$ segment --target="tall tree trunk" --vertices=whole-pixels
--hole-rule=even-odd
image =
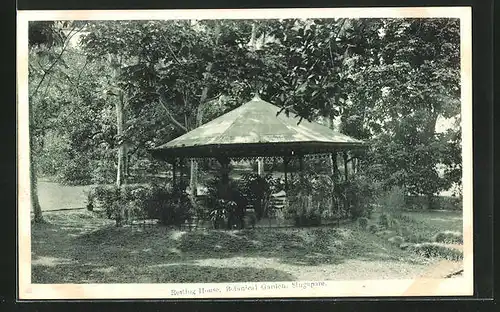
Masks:
[[[117,187],[121,187],[123,183],[124,172],[125,152],[125,146],[123,142],[123,95],[120,91],[119,99],[116,104],[117,129],[117,136],[119,141],[118,148],[118,162],[116,182]]]
[[[207,99],[209,90],[209,86],[207,85],[203,88],[198,107],[196,114],[196,127],[200,127],[203,123],[203,114]],[[198,192],[198,165],[196,161],[192,160],[190,162],[190,183],[189,183],[192,195],[196,196]],[[218,22],[215,29],[215,45],[218,45],[220,34],[220,25]],[[206,68],[206,72],[209,73],[211,72],[213,67],[213,63],[209,63]]]
[[[116,184],[118,188],[120,199],[122,199],[124,195],[124,191],[122,186],[125,182],[124,176],[125,158],[125,145],[123,141],[123,92],[120,91],[119,95],[119,99],[116,105],[117,129],[117,134],[119,142],[118,149],[118,162],[117,171]],[[116,225],[121,226],[125,220],[125,208],[122,200],[120,200],[118,209],[116,218]]]
[[[437,124],[438,114],[434,108],[432,108],[431,111],[431,117],[428,122],[425,129],[426,135],[425,139],[427,142],[427,144],[431,144],[433,137],[434,139],[436,124]],[[435,193],[430,190],[425,194],[427,198],[428,209],[435,209],[435,203],[436,205],[435,197]],[[427,169],[430,171],[434,169],[434,164],[430,163],[429,165],[433,167]]]
[[[332,177],[335,173],[335,167],[337,164],[335,163],[334,165],[334,159],[333,155],[334,155],[332,152],[331,156],[333,157],[329,157],[328,160],[331,173]],[[327,120],[328,124],[328,127],[333,130],[334,128],[333,119],[330,115]],[[336,152],[335,154],[335,162],[336,160]]]
[[[43,222],[43,218],[41,206],[39,202],[38,191],[38,187],[36,169],[36,165],[33,154],[34,148],[33,138],[30,138],[30,149],[29,153],[30,163],[30,194],[32,209],[34,213],[34,222],[37,223]]]
[[[252,24],[252,30],[251,34],[250,45],[251,49],[255,50],[256,48],[256,41],[257,29],[256,24],[254,21]]]

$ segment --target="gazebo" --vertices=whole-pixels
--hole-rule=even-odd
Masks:
[[[190,160],[215,159],[221,164],[221,177],[222,189],[221,194],[227,194],[229,183],[229,165],[232,160],[244,160],[257,159],[262,162],[266,159],[279,159],[283,161],[285,190],[288,191],[287,165],[291,159],[298,159],[301,173],[303,169],[303,158],[310,158],[329,157],[336,162],[338,153],[343,153],[345,172],[347,178],[347,165],[348,152],[366,147],[364,142],[332,130],[326,126],[303,119],[299,123],[300,117],[293,114],[280,113],[281,108],[263,100],[257,94],[252,100],[229,112],[169,142],[151,150],[152,155],[156,158],[172,164],[173,176],[173,185],[176,185],[176,169],[181,161]]]
[[[252,159],[283,159],[285,175],[285,185],[287,180],[287,163],[294,158],[300,160],[300,167],[303,168],[303,158],[308,157],[333,157],[340,152],[347,158],[347,152],[359,149],[367,146],[364,142],[332,130],[328,127],[315,122],[311,122],[304,119],[299,123],[299,117],[292,114],[279,113],[281,108],[263,100],[257,94],[252,100],[229,112],[165,144],[151,150],[153,157],[172,163],[174,182],[176,168],[181,160],[189,159],[194,160],[210,158],[218,160],[222,167],[227,169],[231,160]],[[223,176],[228,176],[229,170],[223,170]]]

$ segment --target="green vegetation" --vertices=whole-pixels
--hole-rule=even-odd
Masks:
[[[462,223],[459,212],[442,212],[439,208],[458,209],[461,196],[443,199],[436,195],[455,186],[460,196],[461,178],[460,81],[459,21],[455,19],[291,19],[281,20],[72,21],[31,23],[29,45],[30,167],[33,214],[33,279],[37,282],[180,282],[321,279],[320,271],[329,279],[367,277],[372,272],[395,278],[417,276],[434,257],[460,260],[460,249],[447,245],[461,242]],[[163,144],[248,101],[257,90],[264,99],[284,108],[282,114],[297,113],[300,117],[321,122],[349,136],[370,142],[368,149],[321,160],[306,162],[299,178],[290,176],[285,215],[297,228],[257,230],[179,232],[180,225],[196,216],[211,221],[214,228],[232,229],[244,219],[242,207],[249,203],[254,206],[250,227],[269,214],[270,195],[283,185],[273,174],[264,179],[253,174],[243,174],[238,183],[232,180],[229,198],[221,198],[216,181],[206,183],[209,189],[208,202],[204,207],[185,194],[185,188],[170,189],[171,176],[165,176],[160,187],[150,176],[170,170],[170,166],[151,157],[147,149]],[[98,184],[83,203],[89,211],[48,213],[43,221],[37,181],[40,176],[54,176],[57,182],[72,185]],[[178,170],[184,184],[197,185],[196,178],[212,174],[213,164],[180,163]],[[127,220],[151,218],[159,219],[164,226],[130,227]],[[437,131],[437,122],[442,119],[450,121],[450,128]],[[290,172],[297,173],[298,164],[290,162]],[[328,221],[338,221],[336,227],[322,226]],[[69,44],[77,34],[80,38],[75,45]]]
[[[404,188],[408,195],[424,199],[428,208],[444,207],[435,195],[456,185],[460,190],[461,169],[459,20],[455,19],[341,19],[288,20],[118,21],[30,22],[29,87],[33,200],[35,220],[42,220],[36,189],[36,177],[50,175],[67,184],[125,184],[170,169],[149,155],[147,149],[162,144],[248,101],[256,90],[268,101],[285,108],[284,113],[295,112],[301,117],[325,123],[347,135],[370,142],[370,148],[334,163],[346,166],[351,174],[343,180],[335,181],[335,196],[325,196],[324,212],[313,213],[315,219],[336,215],[354,219],[366,216],[373,202],[370,198],[394,187]],[[196,182],[196,168],[184,163],[179,170]],[[450,120],[450,127],[440,132],[435,129],[440,119]],[[325,161],[307,165],[316,171],[331,167]],[[460,207],[449,200],[449,207]]]

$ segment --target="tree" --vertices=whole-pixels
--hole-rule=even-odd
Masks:
[[[55,108],[46,100],[47,90],[50,85],[55,72],[59,66],[65,65],[61,57],[68,47],[72,36],[81,29],[78,24],[71,25],[71,29],[65,34],[64,28],[70,26],[68,23],[44,22],[31,22],[29,30],[29,45],[30,53],[29,76],[30,134],[30,187],[32,207],[34,214],[34,222],[42,222],[43,219],[41,207],[38,199],[37,166],[36,154],[43,145],[44,137],[49,126],[48,119],[50,115],[55,113]],[[36,58],[38,67],[32,63]],[[44,93],[41,93],[42,87],[46,87]]]
[[[186,21],[152,22],[133,21],[133,22],[112,22],[94,23],[88,27],[88,33],[82,40],[84,50],[91,61],[108,54],[119,53],[127,63],[116,79],[122,90],[127,90],[130,105],[129,116],[131,122],[124,129],[125,135],[133,132],[128,129],[139,127],[140,115],[160,107],[165,115],[161,124],[168,122],[172,137],[184,133],[201,125],[206,119],[204,115],[208,112],[210,119],[222,113],[228,108],[233,108],[249,95],[252,86],[249,82],[248,62],[256,58],[245,44],[251,39],[251,22],[217,21]],[[147,136],[135,137],[133,143],[139,146],[151,141],[151,132],[147,131]],[[194,163],[191,167],[192,184],[195,184],[196,168]],[[158,131],[160,124],[156,124],[153,132]],[[217,111],[213,110],[217,107],[223,108]],[[210,105],[216,102],[220,105]],[[168,139],[163,136],[162,141]]]

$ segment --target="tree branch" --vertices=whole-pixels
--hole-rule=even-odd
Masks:
[[[178,121],[176,120],[170,111],[167,107],[166,102],[166,98],[164,94],[161,90],[158,90],[157,94],[159,95],[159,102],[164,109],[166,111],[167,115],[173,124],[185,132],[188,132],[188,129],[184,126]]]
[[[334,37],[332,39],[337,39],[345,23],[346,19],[342,19],[342,22]],[[333,56],[331,48],[331,39],[330,40],[329,49],[331,64],[332,64],[332,68],[334,67],[334,63]]]
[[[73,31],[76,27],[75,25],[71,30],[65,42],[61,51],[57,56],[53,63],[51,64],[47,70],[44,70],[44,73],[33,93],[32,93],[30,97],[32,97],[36,95],[41,85],[45,79],[47,75],[52,69],[59,61],[61,59],[62,55],[65,51],[69,45],[69,43],[71,39],[74,35],[82,30],[85,26],[83,26],[78,30],[73,33]]]
[[[177,57],[174,52],[167,39],[163,33],[162,35],[163,39],[164,39],[168,49],[169,49],[171,55],[177,64],[178,63],[180,65],[182,64]]]

